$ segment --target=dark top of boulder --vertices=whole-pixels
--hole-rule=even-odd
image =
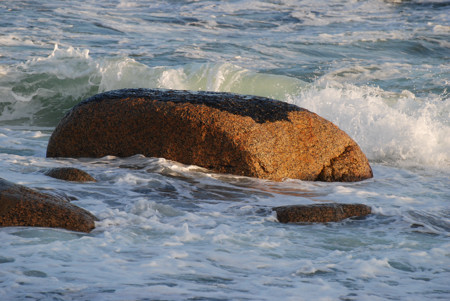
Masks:
[[[164,102],[187,103],[203,105],[236,115],[251,117],[255,122],[260,123],[288,120],[288,112],[299,111],[306,110],[292,104],[264,97],[246,95],[224,92],[198,91],[172,90],[160,89],[146,89],[142,88],[138,89],[126,89],[114,90],[101,93],[84,100],[73,108],[95,102],[100,102],[106,99],[112,100],[116,99],[137,98],[152,99]]]

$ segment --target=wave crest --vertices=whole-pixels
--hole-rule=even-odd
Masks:
[[[158,88],[194,90],[206,90],[222,92],[231,92],[256,95],[282,99],[288,94],[298,93],[306,84],[301,80],[285,76],[258,73],[227,63],[217,63],[193,64],[175,67],[166,67],[162,66],[150,67],[127,57],[92,58],[87,50],[82,50],[73,48],[61,49],[56,45],[53,51],[48,57],[36,58],[16,66],[10,67],[1,71],[0,78],[0,124],[27,124],[45,126],[55,126],[64,113],[81,100],[100,92],[123,88]]]
[[[194,64],[172,67],[163,66],[151,67],[127,57],[92,58],[87,50],[82,50],[71,47],[63,50],[56,46],[48,57],[34,59],[16,66],[2,69],[0,75],[0,124],[15,125],[55,126],[66,112],[78,102],[97,93],[109,90],[124,88],[158,88],[215,91],[257,95],[269,97],[293,103],[310,110],[333,122],[350,135],[361,147],[371,161],[404,164],[435,166],[448,168],[450,164],[450,132],[449,103],[444,95],[429,94],[420,97],[405,89],[400,93],[387,91],[380,88],[346,83],[327,74],[310,84],[292,77],[254,72],[229,63],[214,63]]]

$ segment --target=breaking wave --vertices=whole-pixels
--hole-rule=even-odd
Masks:
[[[74,48],[61,49],[56,45],[52,53],[47,57],[33,59],[16,66],[0,69],[0,125],[14,125],[55,126],[66,111],[83,99],[100,92],[123,88],[156,88],[217,91],[265,96],[289,102],[311,110],[333,122],[350,135],[360,145],[371,161],[442,167],[447,168],[450,164],[450,132],[449,103],[444,95],[429,94],[425,97],[414,95],[411,91],[392,92],[376,87],[341,82],[330,74],[326,74],[312,83],[307,83],[299,79],[287,76],[259,73],[228,63],[216,63],[192,64],[174,67],[159,66],[151,67],[127,57],[92,58],[88,51]]]

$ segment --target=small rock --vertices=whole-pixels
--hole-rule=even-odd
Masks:
[[[301,205],[282,206],[273,208],[274,211],[276,211],[279,222],[284,223],[317,223],[336,222],[351,217],[356,217],[365,216],[371,213],[371,207],[363,204],[347,204],[325,203],[323,204]]]
[[[54,178],[68,181],[81,182],[96,182],[96,180],[90,175],[84,171],[76,168],[68,167],[62,167],[60,168],[53,168],[45,172],[46,175]]]
[[[62,199],[52,195],[46,194],[30,188],[10,182],[0,178],[0,226],[23,226],[42,227],[63,228],[69,230],[83,232],[90,232],[95,226],[96,217],[89,212]]]

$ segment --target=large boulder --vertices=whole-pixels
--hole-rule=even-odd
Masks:
[[[282,223],[316,223],[337,222],[350,217],[362,217],[371,214],[371,207],[363,204],[349,204],[327,203],[321,203],[319,204],[282,206],[273,208],[277,215],[277,219]]]
[[[67,201],[52,195],[46,194],[5,180],[0,177],[0,226],[21,226],[44,227],[62,228],[74,231],[85,232],[89,232],[95,228],[96,217],[89,212],[72,204]]]
[[[291,178],[306,180],[335,181],[357,181],[372,177],[372,171],[367,159],[357,144],[345,133],[333,124],[314,113],[291,104],[266,98],[225,93],[143,89],[126,89],[101,93],[81,102],[65,115],[51,136],[47,150],[47,157],[102,157],[108,155],[124,157],[140,154],[151,157],[161,157],[183,163],[201,166],[217,172],[276,180]]]

